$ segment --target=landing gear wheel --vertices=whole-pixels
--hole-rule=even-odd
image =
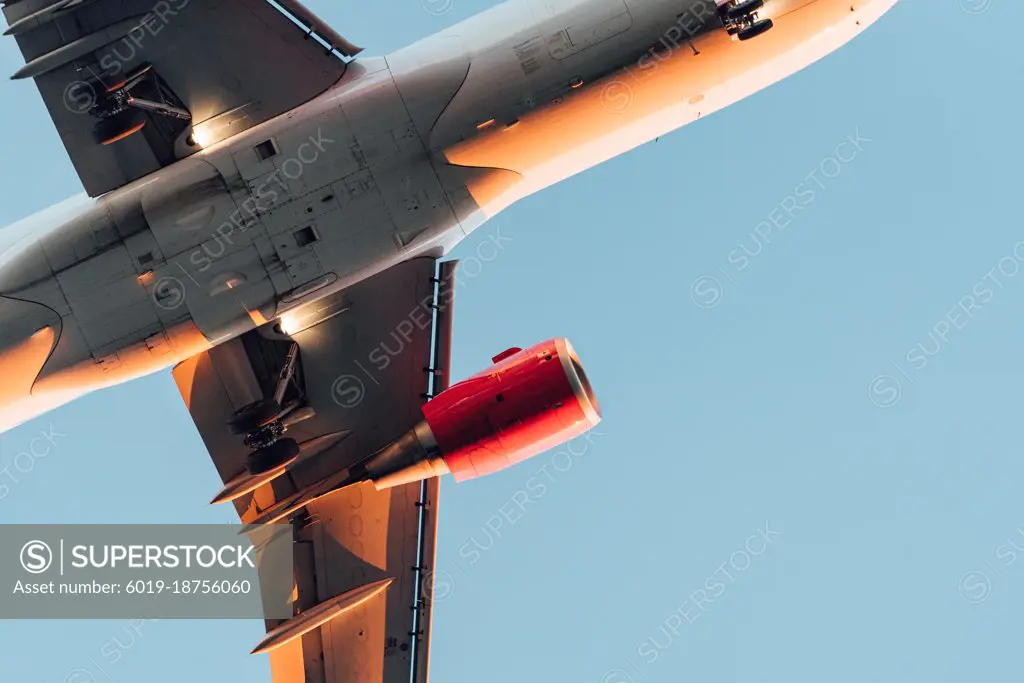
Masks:
[[[102,145],[109,145],[124,139],[142,130],[145,125],[145,118],[136,110],[127,110],[101,120],[97,124],[94,129],[94,135],[96,142]]]
[[[282,410],[281,406],[275,399],[261,399],[237,411],[228,423],[232,433],[240,435],[252,433],[278,417]]]
[[[738,20],[751,13],[761,10],[764,6],[764,0],[745,0],[747,1],[729,7],[724,10],[725,17],[731,20]]]
[[[753,23],[750,27],[748,27],[738,31],[736,34],[740,41],[744,41],[752,39],[770,30],[774,25],[772,19],[767,19]]]
[[[255,451],[250,454],[246,465],[248,472],[253,475],[257,475],[265,473],[294,461],[300,453],[299,444],[293,439],[286,438],[279,440],[268,446]]]

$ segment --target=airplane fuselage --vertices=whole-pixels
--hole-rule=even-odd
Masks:
[[[744,42],[727,35],[713,0],[513,0],[385,57],[353,60],[339,82],[311,102],[234,136],[196,124],[195,136],[203,151],[97,199],[76,198],[0,232],[0,289],[0,432],[87,392],[164,369],[223,341],[286,315],[395,264],[425,254],[441,256],[510,203],[731,104],[799,70],[849,41],[895,4],[896,0],[768,0],[762,14],[773,19],[775,28]]]

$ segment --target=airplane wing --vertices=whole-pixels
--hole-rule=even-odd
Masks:
[[[200,145],[221,140],[287,111],[325,91],[342,77],[346,64],[339,56],[351,56],[361,51],[327,26],[297,0],[6,0],[1,4],[8,24],[7,34],[15,36],[27,63],[12,76],[16,79],[33,78],[88,194],[95,197],[155,171],[197,151]]]
[[[447,387],[454,264],[421,257],[395,267],[324,300],[285,315],[286,336],[274,322],[181,363],[173,372],[176,382],[225,485],[215,500],[232,500],[244,524],[312,484],[371,455],[409,430],[421,418],[420,407],[432,394]],[[370,482],[332,492],[302,507],[292,519],[295,560],[295,617],[284,622],[267,621],[268,636],[253,652],[269,651],[274,683],[409,683],[426,683],[431,604],[424,588],[433,565],[439,479],[435,478],[378,492]],[[250,449],[229,427],[237,410],[274,396],[291,412],[279,420],[288,426],[283,435],[299,443],[299,456],[254,478],[245,468]]]

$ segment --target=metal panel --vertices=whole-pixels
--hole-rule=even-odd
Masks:
[[[135,264],[124,245],[119,244],[87,260],[57,274],[57,279],[89,347],[99,357],[115,351],[119,340],[139,336],[139,332],[151,334],[161,330],[162,326],[155,312],[153,303],[139,279]]]

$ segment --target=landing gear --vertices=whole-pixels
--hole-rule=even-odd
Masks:
[[[94,138],[97,143],[104,146],[109,145],[124,139],[142,130],[145,126],[145,119],[137,112],[130,110],[125,110],[106,118],[101,119],[94,128]]]
[[[720,9],[726,17],[733,19],[739,19],[746,15],[759,11],[764,7],[764,0],[744,0],[737,3],[733,3],[724,6]]]
[[[771,19],[766,19],[752,23],[749,27],[742,29],[735,34],[740,41],[750,40],[764,33],[773,28],[773,23]]]
[[[99,145],[110,145],[143,130],[147,123],[146,113],[188,123],[191,119],[191,113],[182,106],[176,97],[156,74],[151,65],[146,64],[139,67],[115,85],[105,88],[89,112],[98,121],[94,129],[94,138]]]
[[[749,40],[761,35],[771,29],[774,25],[772,19],[758,19],[758,12],[764,8],[764,0],[733,0],[719,6],[718,13],[726,27],[728,33],[741,41]]]
[[[275,399],[263,399],[238,410],[228,424],[232,433],[240,435],[247,434],[255,431],[278,418],[282,411],[282,407]]]
[[[293,439],[285,438],[276,441],[266,447],[256,450],[250,454],[246,466],[250,474],[256,475],[265,473],[288,464],[295,460],[300,453],[300,445]]]
[[[251,449],[246,465],[248,472],[253,475],[259,475],[292,463],[300,455],[301,447],[294,439],[282,437],[290,425],[307,418],[307,411],[299,410],[302,402],[301,392],[291,391],[292,398],[285,401],[295,378],[299,347],[293,341],[278,374],[277,382],[273,396],[256,401],[237,411],[227,423],[232,433],[244,436],[244,444]]]

